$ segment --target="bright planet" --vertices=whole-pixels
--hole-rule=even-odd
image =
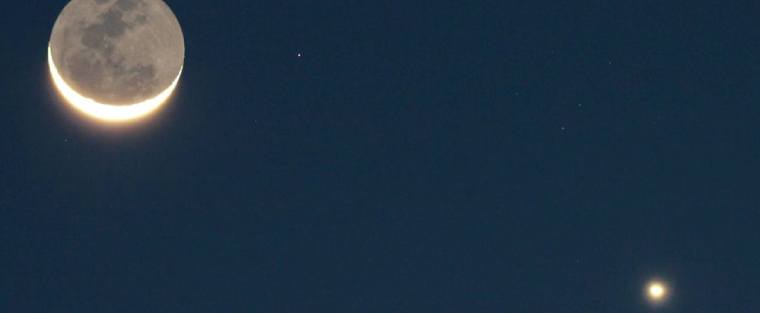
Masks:
[[[71,106],[90,117],[104,122],[126,122],[136,120],[154,113],[165,103],[177,86],[183,68],[185,51],[183,34],[177,18],[163,0],[72,0],[61,12],[53,28],[48,48],[48,63],[51,76],[59,92]]]
[[[658,305],[663,304],[667,301],[669,294],[669,289],[668,285],[664,282],[659,280],[654,280],[649,282],[646,286],[645,291],[646,296],[650,304],[654,305]]]

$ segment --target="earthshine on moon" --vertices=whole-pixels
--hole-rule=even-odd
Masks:
[[[142,118],[156,111],[171,95],[179,80],[183,68],[185,48],[183,36],[179,23],[169,7],[161,0],[72,0],[62,11],[53,28],[48,49],[48,65],[54,83],[61,94],[74,108],[90,117],[106,122],[126,122]]]

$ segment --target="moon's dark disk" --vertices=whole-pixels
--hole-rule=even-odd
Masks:
[[[184,60],[184,39],[179,23],[169,7],[161,0],[72,0],[63,10],[55,23],[50,40],[50,46],[53,62],[64,81],[79,94],[104,104],[125,105],[135,104],[154,97],[171,86],[180,73]]]

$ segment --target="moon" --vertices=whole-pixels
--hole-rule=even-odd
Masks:
[[[48,65],[53,82],[62,96],[77,110],[92,118],[107,122],[127,122],[143,118],[158,110],[172,94],[178,83],[184,64],[185,48],[183,34],[177,18],[163,0],[72,0],[63,9],[53,27],[48,47]]]

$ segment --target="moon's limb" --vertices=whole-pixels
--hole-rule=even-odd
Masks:
[[[137,103],[129,105],[113,105],[100,103],[94,100],[82,95],[71,87],[66,82],[60,75],[53,60],[51,47],[48,47],[48,62],[51,75],[56,86],[61,94],[74,108],[87,115],[96,119],[108,122],[123,122],[135,120],[148,115],[157,110],[171,95],[178,83],[183,68],[181,68],[177,76],[168,88],[159,93],[156,97]]]

